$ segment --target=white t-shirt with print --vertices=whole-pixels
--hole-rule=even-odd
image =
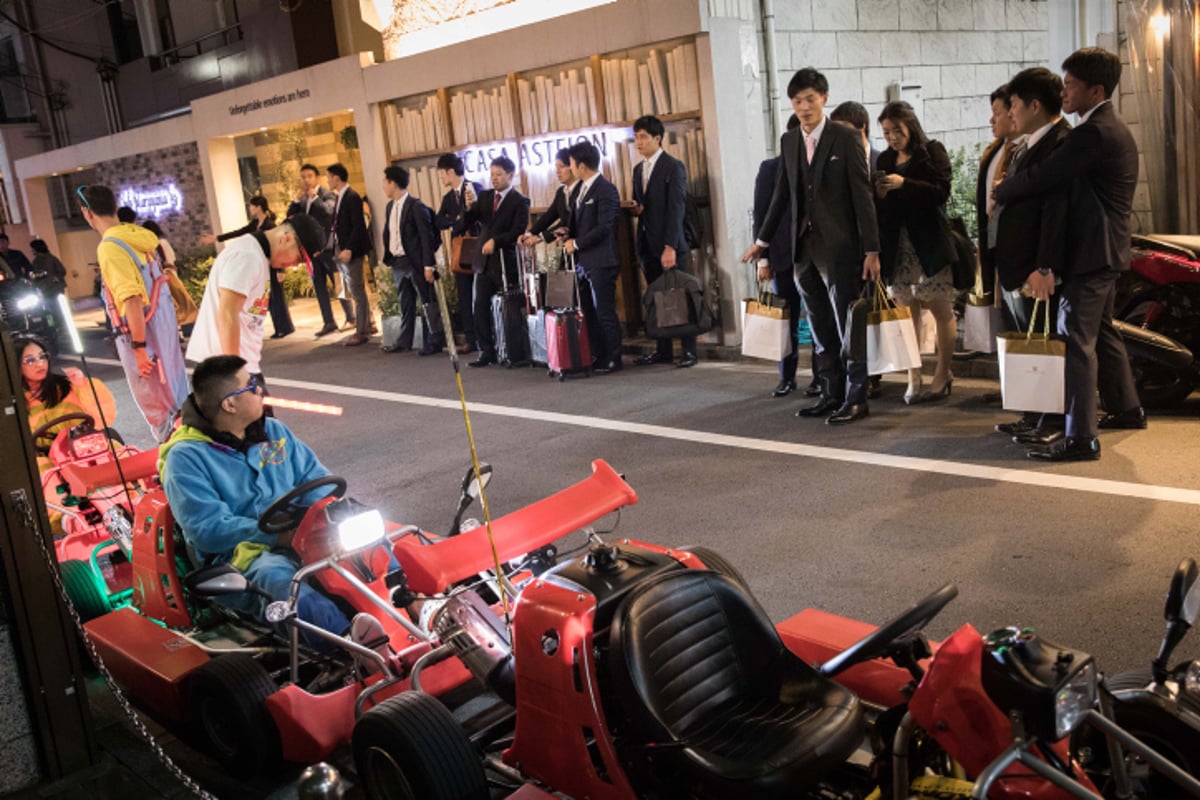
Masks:
[[[211,356],[222,354],[218,326],[221,288],[245,295],[246,299],[240,317],[241,326],[239,355],[246,361],[246,369],[252,374],[261,372],[260,364],[265,317],[268,313],[269,295],[269,260],[255,236],[248,234],[229,241],[215,260],[210,272],[186,355],[187,359],[199,362]]]

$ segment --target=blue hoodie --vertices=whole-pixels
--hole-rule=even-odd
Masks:
[[[250,427],[244,440],[215,432],[197,409],[191,396],[183,407],[182,424],[160,449],[159,468],[161,480],[176,521],[181,526],[185,539],[200,558],[228,561],[242,541],[274,546],[279,535],[262,533],[258,528],[258,518],[272,502],[303,482],[330,474],[307,445],[300,441],[283,423],[269,417]]]

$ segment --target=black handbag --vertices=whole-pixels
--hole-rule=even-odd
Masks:
[[[961,217],[948,218],[943,211],[940,213],[941,225],[944,235],[950,239],[956,257],[951,263],[952,276],[954,288],[960,290],[974,289],[977,269],[977,251],[974,243],[969,236],[964,222]]]
[[[870,298],[874,284],[870,282],[865,282],[859,297],[851,301],[848,305],[844,334],[842,338],[842,356],[845,361],[867,361],[867,314],[874,308]]]
[[[713,315],[704,298],[703,286],[699,278],[680,269],[664,270],[662,275],[649,285],[643,299],[647,335],[651,338],[691,337],[708,332],[713,326]]]

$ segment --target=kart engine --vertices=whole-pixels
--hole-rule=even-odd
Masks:
[[[449,644],[466,667],[481,681],[510,703],[515,703],[515,679],[513,665],[512,645],[504,622],[475,591],[465,590],[450,597],[434,617],[433,628],[443,644]]]

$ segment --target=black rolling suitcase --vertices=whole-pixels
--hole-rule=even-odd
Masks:
[[[498,361],[508,367],[529,366],[531,362],[530,356],[529,335],[524,292],[519,282],[514,286],[510,286],[502,250],[500,250],[500,261],[503,290],[491,298],[492,318]]]

